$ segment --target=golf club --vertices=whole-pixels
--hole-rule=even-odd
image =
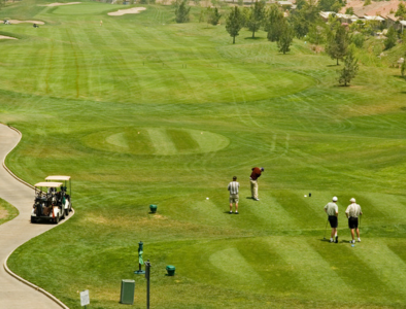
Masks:
[[[326,222],[324,237],[323,236],[324,241],[326,239],[325,235],[326,236],[327,227],[328,223],[328,218]]]
[[[359,218],[360,221],[359,226],[359,230],[361,227],[361,221],[362,215],[360,215]]]

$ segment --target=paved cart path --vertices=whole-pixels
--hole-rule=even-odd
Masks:
[[[56,308],[60,309],[61,307],[45,295],[22,283],[8,274],[3,267],[3,264],[8,255],[15,249],[32,238],[56,226],[51,224],[30,224],[30,215],[34,197],[33,190],[15,179],[0,165],[0,197],[16,207],[19,211],[19,215],[13,220],[0,225],[0,309],[41,309]],[[17,145],[21,137],[18,133],[5,126],[0,124],[0,162],[2,162],[7,153]]]

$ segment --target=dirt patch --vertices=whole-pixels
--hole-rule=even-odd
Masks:
[[[19,20],[9,20],[10,24],[15,24],[26,23],[30,23],[34,24],[35,22],[35,24],[44,25],[45,23],[41,21],[27,20],[23,21]]]
[[[16,38],[7,36],[1,35],[0,34],[0,39],[18,39]]]
[[[8,214],[7,210],[3,209],[0,208],[0,219],[2,219],[7,218]]]
[[[119,10],[115,12],[111,12],[107,14],[110,16],[121,16],[127,14],[137,14],[147,9],[144,7],[137,7],[135,8],[126,9],[122,10]]]
[[[324,47],[319,45],[313,45],[313,43],[310,47],[310,48],[313,52],[317,54],[322,52],[324,51]]]
[[[50,7],[59,6],[68,5],[79,4],[82,2],[70,2],[68,3],[55,3],[44,5],[40,5],[42,6],[46,6]]]

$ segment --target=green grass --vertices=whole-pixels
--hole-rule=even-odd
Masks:
[[[17,209],[13,206],[2,199],[0,199],[0,225],[15,218],[19,213]]]
[[[142,14],[108,17],[107,12],[129,7],[92,2],[54,8],[37,6],[40,2],[26,0],[0,10],[0,17],[40,20],[47,22],[37,30],[28,24],[0,26],[0,30],[18,37],[18,41],[0,41],[0,121],[16,127],[23,133],[22,141],[6,162],[17,175],[33,184],[52,174],[71,174],[73,181],[73,205],[77,213],[69,221],[20,247],[10,258],[9,265],[13,271],[51,292],[72,308],[80,308],[78,291],[89,289],[92,308],[119,308],[120,280],[136,279],[136,309],[145,306],[145,277],[132,275],[137,268],[137,242],[144,241],[144,257],[152,262],[152,307],[160,308],[402,308],[406,301],[405,191],[406,151],[406,84],[398,69],[389,68],[389,62],[377,62],[374,48],[357,51],[362,63],[359,75],[348,88],[338,87],[335,61],[324,55],[314,55],[304,42],[295,40],[290,54],[279,54],[275,44],[266,41],[264,32],[257,32],[260,39],[252,40],[248,31],[242,30],[234,46],[223,25],[214,27],[196,23],[173,24],[173,7],[150,5]],[[356,197],[365,213],[362,223],[362,242],[353,248],[347,243],[331,244],[322,241],[326,220],[323,207],[336,194],[339,198],[339,240],[350,240],[343,213],[351,197]],[[241,185],[239,216],[229,216],[227,184],[236,174]],[[255,166],[265,166],[265,172],[259,181],[260,203],[249,199],[249,171]],[[176,265],[176,277],[164,276],[167,264]],[[149,214],[148,204],[158,204],[158,214]],[[200,11],[193,8],[194,20]]]

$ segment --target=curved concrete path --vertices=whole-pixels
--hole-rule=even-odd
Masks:
[[[62,307],[48,297],[14,278],[9,275],[2,266],[4,262],[10,253],[18,247],[32,238],[56,226],[51,224],[30,224],[30,215],[34,198],[33,190],[20,182],[10,175],[1,164],[0,169],[0,197],[16,207],[20,212],[18,216],[13,220],[0,225],[0,308],[9,309],[59,309]],[[20,134],[4,125],[0,124],[0,163],[4,161],[5,156],[17,145],[21,138]]]

